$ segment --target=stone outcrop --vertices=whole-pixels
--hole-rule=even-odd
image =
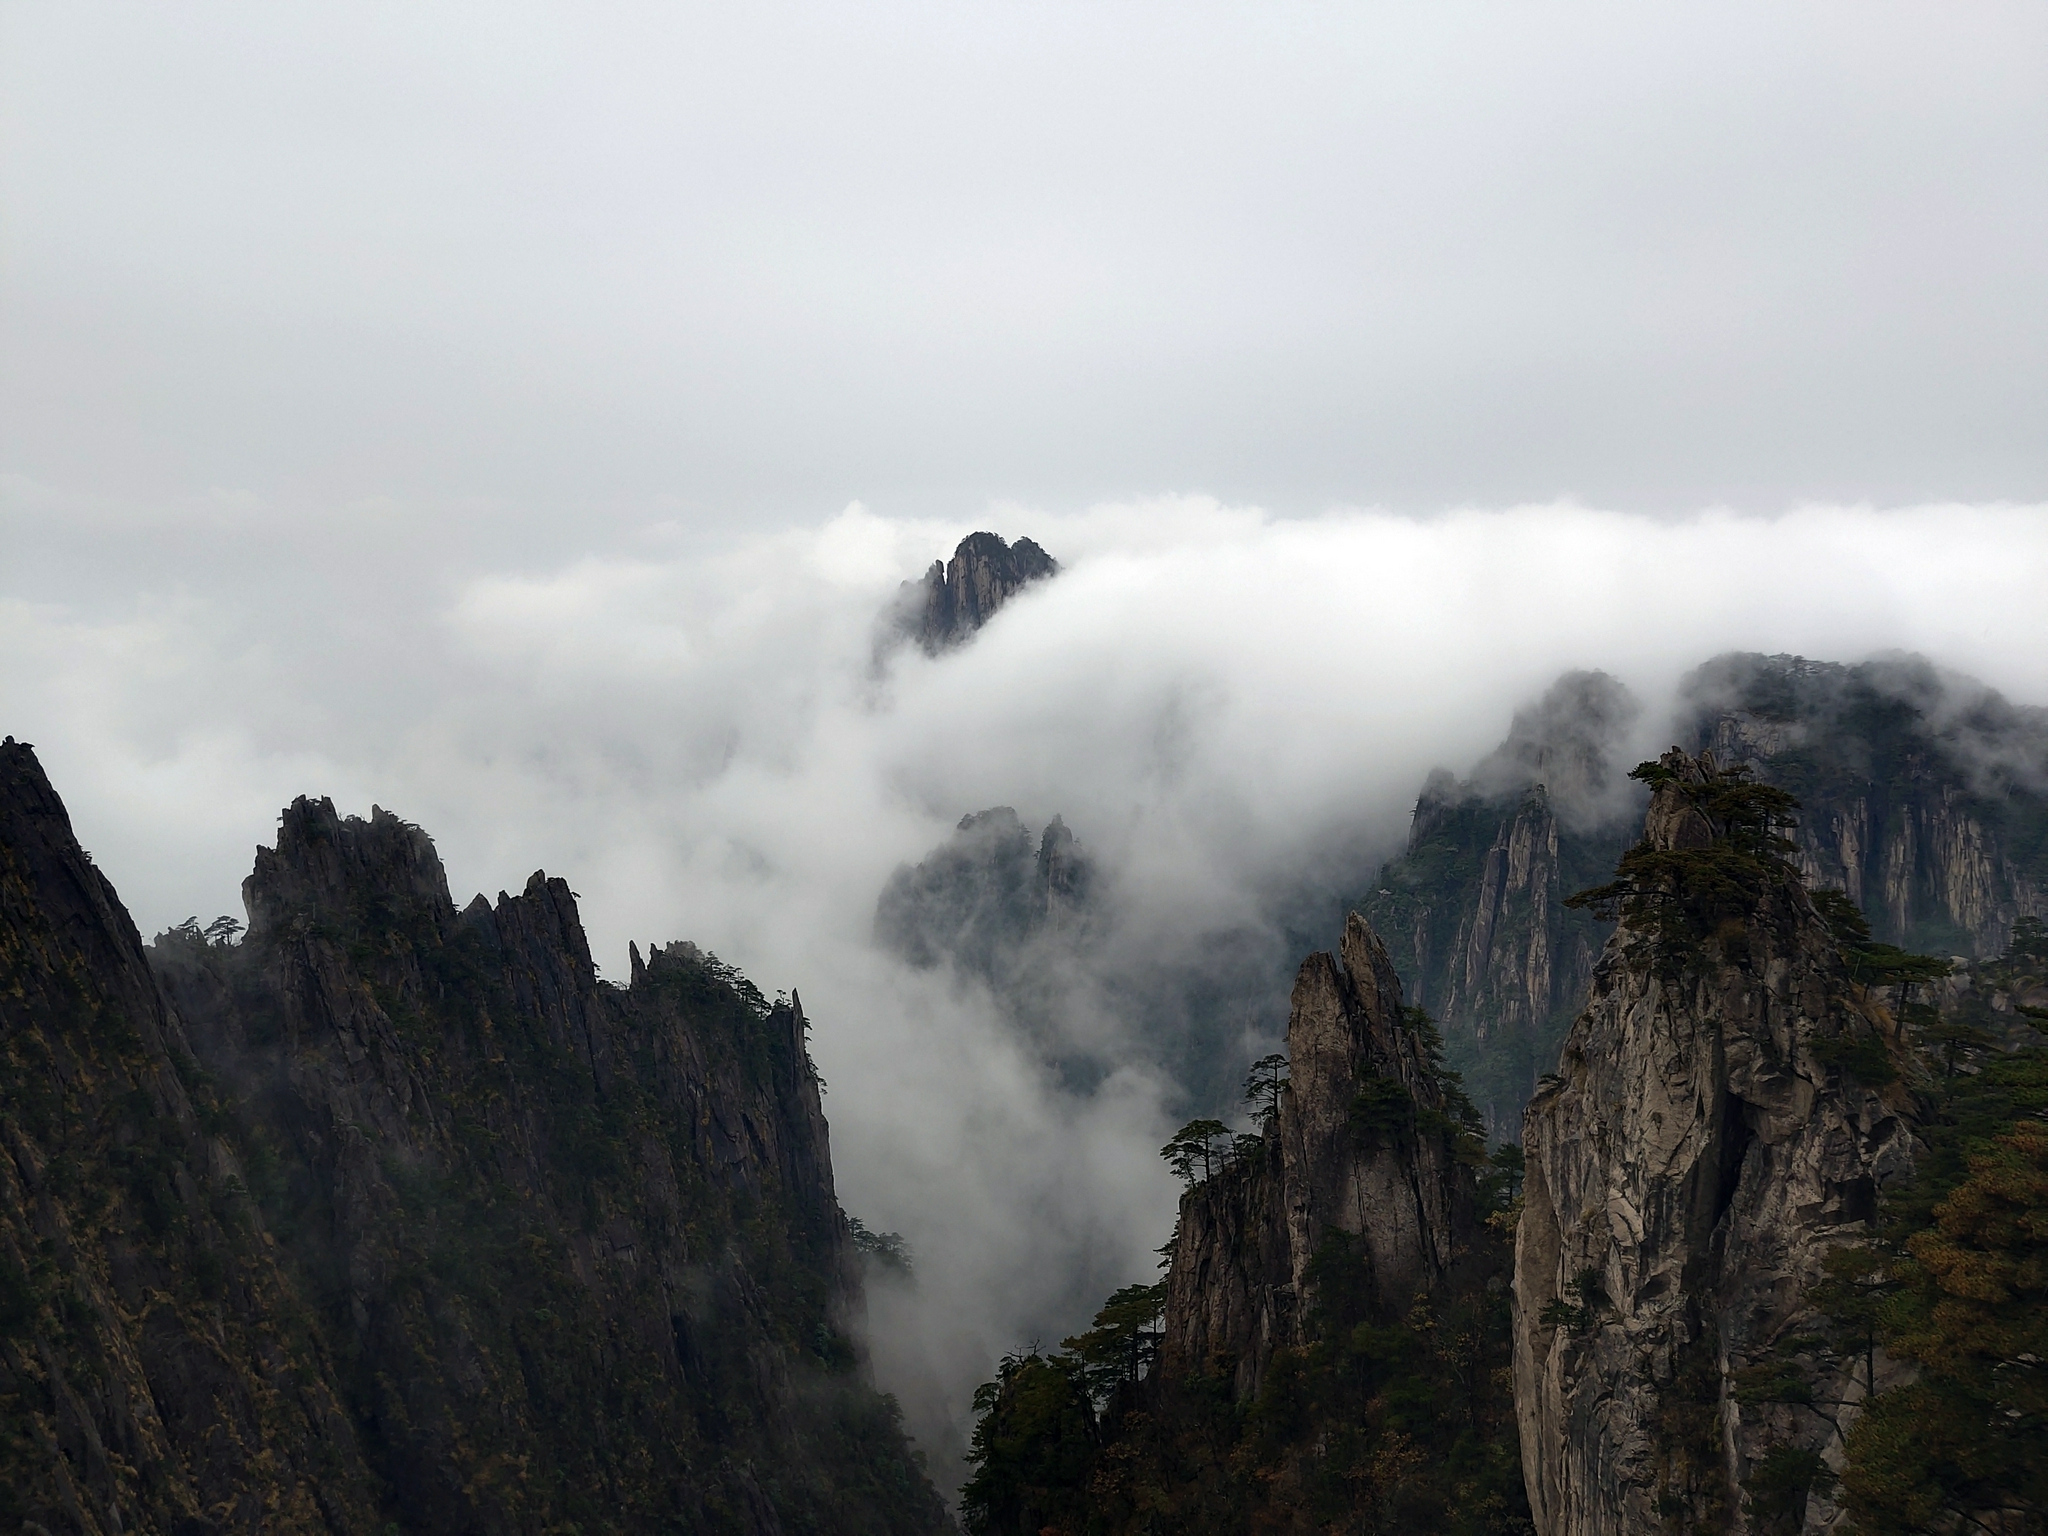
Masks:
[[[2048,711],[2013,706],[1985,687],[1908,657],[1853,666],[1737,653],[1714,659],[1681,685],[1679,739],[1725,764],[1740,762],[1801,800],[1794,859],[1809,889],[1841,888],[1867,912],[1877,939],[1918,951],[1983,959],[2003,951],[2017,917],[2048,917]],[[1406,850],[1355,903],[1385,937],[1412,1001],[1433,1013],[1492,1135],[1511,1135],[1522,1105],[1555,1056],[1587,989],[1608,925],[1561,902],[1608,877],[1641,812],[1640,793],[1625,779],[1627,734],[1639,711],[1619,684],[1599,673],[1570,673],[1515,719],[1507,739],[1463,780],[1438,771],[1419,795]]]
[[[946,1517],[861,1363],[858,1265],[833,1190],[827,1135],[798,1001],[769,1003],[742,977],[685,943],[638,954],[626,988],[598,980],[567,885],[537,873],[520,893],[455,909],[429,837],[387,812],[342,819],[327,801],[295,801],[244,888],[251,929],[240,945],[174,930],[145,952],[106,884],[85,862],[26,747],[0,752],[0,857],[6,871],[5,1113],[12,1140],[0,1264],[13,1263],[4,1357],[11,1434],[0,1475],[21,1514],[49,1531],[326,1529],[520,1533],[559,1529],[939,1531]]]
[[[1523,1130],[1527,1172],[1515,1267],[1515,1387],[1529,1500],[1541,1536],[1750,1529],[1743,1486],[1767,1458],[1814,1454],[1839,1466],[1841,1436],[1869,1382],[1862,1359],[1842,1360],[1821,1344],[1809,1295],[1829,1249],[1865,1236],[1882,1186],[1911,1167],[1912,1100],[1901,1083],[1866,1084],[1839,1063],[1906,1056],[1891,1014],[1848,982],[1839,950],[1791,865],[1762,854],[1740,870],[1759,883],[1748,899],[1707,913],[1689,951],[1624,915],[1595,968],[1590,998],[1568,1035],[1559,1066],[1529,1102]],[[1726,854],[1735,830],[1709,813],[1716,762],[1673,750],[1647,816],[1643,847],[1663,853]],[[1646,912],[1683,910],[1698,897],[1684,859],[1668,861]],[[1804,1530],[1829,1529],[1835,1512],[1818,1487],[1804,1502]]]
[[[897,606],[900,628],[931,656],[963,644],[1025,586],[1057,574],[1060,566],[1037,543],[1026,537],[1009,544],[992,532],[976,532],[961,540],[950,562],[935,561],[920,582],[904,584]]]
[[[1447,1278],[1467,1242],[1474,1209],[1472,1173],[1451,1155],[1455,1121],[1427,1041],[1402,1003],[1400,986],[1383,944],[1355,912],[1347,922],[1339,954],[1316,953],[1303,963],[1293,990],[1287,1038],[1291,1080],[1257,1144],[1185,1196],[1170,1256],[1159,1375],[1170,1381],[1195,1370],[1228,1369],[1238,1401],[1254,1397],[1275,1350],[1303,1343],[1311,1290],[1310,1266],[1332,1231],[1358,1237],[1371,1288],[1388,1316]]]
[[[1072,932],[1086,920],[1095,867],[1058,815],[1035,838],[1012,807],[1001,806],[964,816],[949,839],[916,865],[900,865],[878,896],[873,928],[877,943],[918,968],[930,968],[949,960],[998,987],[1009,984],[1025,950],[1047,933]]]

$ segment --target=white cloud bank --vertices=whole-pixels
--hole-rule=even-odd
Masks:
[[[905,652],[879,680],[870,667],[875,616],[896,588],[971,526],[893,521],[854,507],[821,525],[679,554],[657,529],[623,552],[519,569],[477,544],[427,547],[395,517],[377,542],[298,531],[250,551],[247,526],[207,513],[109,524],[37,511],[17,498],[6,526],[54,577],[0,588],[0,728],[36,743],[82,834],[149,933],[187,915],[233,910],[250,851],[292,795],[330,793],[347,813],[381,802],[435,834],[457,893],[517,887],[536,865],[569,876],[606,969],[621,974],[627,940],[697,939],[770,989],[797,987],[814,1019],[843,1201],[872,1225],[908,1234],[925,1280],[916,1306],[878,1297],[879,1359],[940,1451],[997,1351],[1084,1322],[1076,1306],[1150,1270],[1171,1220],[1173,1188],[1157,1156],[1171,1084],[1136,1060],[1085,1099],[1063,1092],[978,1003],[878,955],[867,941],[875,895],[893,867],[928,850],[964,811],[1011,803],[1035,826],[1057,811],[1118,874],[1137,944],[1253,913],[1259,892],[1346,838],[1391,850],[1429,767],[1467,768],[1501,738],[1512,712],[1568,667],[1608,669],[1654,704],[1699,660],[1734,647],[1851,660],[1888,648],[1917,650],[2031,703],[2048,702],[2048,512],[2032,507],[1806,508],[1775,517],[1648,518],[1562,505],[1408,518],[1359,511],[1294,522],[1197,499],[1111,506],[1061,516],[998,508],[980,524],[1039,539],[1067,569],[1014,602],[969,647],[936,661]],[[110,540],[172,551],[110,592],[93,552]]]

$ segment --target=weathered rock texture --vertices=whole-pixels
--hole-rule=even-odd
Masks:
[[[1619,761],[1621,738],[1639,710],[1620,684],[1601,673],[1574,673],[1560,679],[1537,705],[1518,714],[1507,740],[1462,782],[1439,770],[1418,798],[1405,855],[1382,869],[1376,889],[1356,903],[1386,939],[1411,1000],[1439,1020],[1451,1065],[1461,1071],[1490,1132],[1508,1133],[1539,1076],[1553,1064],[1565,1029],[1584,997],[1608,924],[1562,905],[1567,896],[1606,877],[1627,842],[1629,821],[1641,807]]]
[[[1588,1003],[1568,1035],[1560,1065],[1526,1109],[1527,1179],[1515,1267],[1515,1386],[1530,1504],[1541,1536],[1749,1529],[1742,1484],[1777,1446],[1818,1453],[1839,1465],[1840,1433],[1864,1387],[1853,1366],[1817,1352],[1809,1294],[1829,1248],[1865,1235],[1881,1185],[1911,1164],[1911,1101],[1901,1086],[1866,1087],[1838,1066],[1844,1042],[1905,1054],[1891,1015],[1848,983],[1839,951],[1791,866],[1768,860],[1769,879],[1742,916],[1721,918],[1681,966],[1625,918],[1599,959]],[[1713,760],[1673,752],[1662,761],[1678,778],[1655,793],[1644,836],[1654,850],[1712,850],[1729,832],[1696,809],[1694,791],[1715,773]],[[1811,1406],[1765,1399],[1790,1395],[1742,1386],[1791,1374],[1811,1383]],[[1818,1495],[1805,1504],[1805,1530],[1827,1529],[1835,1511]]]
[[[945,1517],[857,1357],[858,1271],[833,1191],[825,1127],[796,1000],[770,1005],[739,975],[683,944],[635,960],[630,988],[598,982],[567,886],[536,873],[522,894],[455,910],[427,835],[385,812],[342,820],[327,801],[295,801],[245,887],[251,931],[239,946],[173,932],[146,954],[110,890],[84,860],[30,752],[10,744],[0,756],[0,856],[5,858],[5,1162],[0,1262],[15,1265],[3,1345],[11,1434],[0,1476],[23,1515],[54,1531],[312,1528],[497,1533],[582,1529],[932,1531]]]
[[[1847,667],[1798,657],[1733,654],[1701,667],[1685,684],[1692,747],[1712,750],[1719,761],[1751,763],[1762,779],[1791,791],[1801,800],[1797,861],[1810,888],[1842,888],[1868,914],[1876,938],[1920,951],[1984,959],[2003,952],[2017,917],[2048,918],[2048,710],[2015,706],[1984,686],[1909,656]]]
[[[1239,1402],[1255,1396],[1274,1351],[1303,1343],[1311,1301],[1308,1269],[1332,1231],[1355,1235],[1381,1305],[1391,1317],[1446,1278],[1468,1243],[1475,1210],[1471,1171],[1451,1155],[1457,1127],[1426,1040],[1402,1006],[1400,986],[1382,943],[1355,912],[1348,921],[1338,956],[1316,953],[1303,962],[1293,993],[1287,1039],[1292,1080],[1258,1145],[1185,1195],[1170,1256],[1159,1377],[1175,1381],[1194,1371],[1227,1369]]]
[[[1030,538],[1020,538],[1012,545],[994,533],[977,532],[962,540],[949,563],[935,561],[920,583],[905,583],[898,605],[904,629],[928,654],[935,655],[964,643],[1025,585],[1058,574],[1059,564]]]
[[[1795,860],[1810,889],[1842,888],[1866,910],[1878,939],[1920,951],[1982,958],[2002,953],[2018,916],[2048,917],[2048,711],[2013,706],[1988,689],[1909,657],[1848,667],[1787,656],[1726,655],[1698,669],[1681,685],[1680,736],[1694,751],[1711,749],[1722,763],[1742,762],[1801,800]],[[1561,904],[1565,897],[1605,879],[1631,836],[1642,801],[1628,781],[1627,733],[1640,711],[1617,682],[1598,673],[1571,673],[1516,718],[1507,739],[1462,781],[1439,770],[1418,797],[1407,849],[1355,903],[1384,936],[1412,1001],[1438,1018],[1448,1051],[1493,1134],[1508,1134],[1582,1002],[1609,925]]]

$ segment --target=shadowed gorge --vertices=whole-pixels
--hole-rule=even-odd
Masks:
[[[0,831],[4,831],[6,1123],[5,1498],[13,1515],[53,1531],[310,1529],[523,1532],[570,1528],[902,1532],[943,1530],[945,1514],[862,1363],[858,1261],[838,1203],[803,1013],[686,943],[637,954],[628,987],[598,981],[567,885],[537,873],[521,894],[455,909],[427,835],[386,812],[343,820],[326,801],[295,801],[244,888],[252,926],[240,944],[187,927],[144,949],[108,885],[86,861],[30,749],[10,742],[0,754]]]

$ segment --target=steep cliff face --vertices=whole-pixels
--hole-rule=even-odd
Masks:
[[[1768,812],[1706,757],[1665,756],[1641,843],[1623,866],[1622,920],[1595,969],[1590,999],[1525,1115],[1526,1190],[1515,1263],[1515,1387],[1530,1505],[1542,1536],[1755,1529],[1745,1494],[1763,1468],[1840,1466],[1840,1436],[1866,1386],[1855,1366],[1821,1349],[1811,1295],[1829,1249],[1867,1234],[1880,1185],[1910,1168],[1912,1100],[1901,1084],[1859,1080],[1887,1078],[1886,1061],[1907,1053],[1892,1015],[1848,981],[1840,952],[1793,868],[1773,850]],[[1826,1530],[1836,1516],[1821,1490],[1793,1497],[1795,1527]]]
[[[1797,657],[1736,654],[1715,659],[1688,678],[1684,690],[1692,747],[1712,750],[1721,762],[1745,762],[1801,799],[1798,862],[1810,888],[1841,888],[1868,913],[1877,938],[1906,948],[1982,959],[2002,953],[2017,917],[2048,917],[2048,711],[2013,706],[1991,690],[1910,656],[1846,667]]]
[[[103,1191],[140,1123],[175,1206],[159,1249],[107,1326],[142,1346],[194,1286],[207,1349],[173,1356],[200,1379],[188,1417],[207,1451],[240,1437],[255,1490],[230,1498],[196,1482],[188,1499],[160,1491],[159,1453],[139,1443],[124,1477],[133,1503],[110,1529],[171,1529],[185,1508],[225,1529],[268,1528],[278,1507],[338,1530],[525,1532],[560,1528],[919,1531],[942,1529],[945,1516],[857,1359],[858,1276],[833,1193],[826,1132],[796,1000],[770,1005],[742,978],[685,944],[638,956],[627,989],[598,982],[567,886],[537,874],[521,894],[456,910],[426,834],[386,813],[342,820],[326,801],[298,801],[244,888],[252,926],[239,946],[174,932],[150,950],[162,990],[129,930],[119,965],[77,942],[74,917],[49,970],[102,987],[120,977],[120,1011],[140,1021],[152,1113],[136,1097],[84,1099],[61,1068],[83,1039],[76,1006],[17,992],[50,1046],[49,1091],[107,1144],[74,1159],[81,1188]],[[98,1225],[118,1303],[122,1253],[152,1228],[118,1210]],[[262,1406],[261,1382],[275,1380],[284,1429],[259,1424],[191,1360]],[[53,1489],[97,1463],[60,1443],[33,1473]],[[203,1308],[208,1292],[242,1299],[253,1337],[239,1341]],[[174,1381],[143,1356],[144,1395],[161,1405]],[[51,808],[30,798],[22,822],[61,842]],[[88,885],[75,869],[28,883],[46,892]],[[38,1514],[49,1530],[101,1528]]]
[[[1809,889],[1841,888],[1869,914],[1877,939],[1915,950],[1982,958],[2003,952],[2016,918],[2048,916],[2048,712],[2015,707],[1984,687],[1909,657],[1848,667],[1787,656],[1726,655],[1698,669],[1682,684],[1678,733],[1693,751],[1711,750],[1722,764],[1740,762],[1801,800],[1795,860]],[[1584,998],[1608,925],[1561,902],[1605,878],[1625,846],[1641,806],[1624,779],[1626,734],[1639,712],[1620,685],[1598,673],[1572,673],[1516,718],[1507,740],[1463,781],[1439,771],[1418,798],[1407,849],[1355,903],[1384,935],[1413,1001],[1433,1013],[1492,1133],[1508,1134]]]
[[[1167,1149],[1189,1176],[1163,1282],[1122,1288],[1059,1354],[1010,1355],[975,1401],[980,1415],[961,1513],[970,1532],[1075,1531],[1130,1533],[1421,1531],[1490,1536],[1526,1530],[1507,1377],[1508,1325],[1499,1164],[1489,1176],[1470,1107],[1441,1066],[1431,1026],[1405,1007],[1385,948],[1360,916],[1351,915],[1337,955],[1311,954],[1293,987],[1285,1085],[1276,1055],[1258,1065],[1263,1133],[1229,1138],[1220,1122],[1193,1121]]]
[[[1256,1396],[1275,1351],[1302,1344],[1314,1259],[1331,1232],[1358,1238],[1359,1282],[1390,1317],[1444,1280],[1471,1239],[1474,1221],[1473,1172],[1453,1156],[1461,1128],[1418,1022],[1403,1009],[1399,982],[1378,935],[1354,912],[1347,923],[1339,954],[1315,953],[1304,962],[1293,990],[1287,1038],[1290,1082],[1258,1146],[1187,1193],[1170,1255],[1161,1356],[1163,1376],[1224,1365],[1240,1401]]]
[[[381,1491],[362,1454],[318,1327],[249,1199],[245,1167],[212,1110],[184,1028],[153,981],[141,942],[111,887],[79,849],[62,806],[26,745],[0,744],[0,1235],[0,1515],[12,1529],[91,1533],[143,1530],[194,1536],[216,1530],[375,1530]]]
[[[1491,1133],[1507,1133],[1540,1074],[1554,1062],[1559,1043],[1586,990],[1608,925],[1564,906],[1564,898],[1604,877],[1627,842],[1625,819],[1637,807],[1618,760],[1622,738],[1639,711],[1625,689],[1602,673],[1574,673],[1559,680],[1538,704],[1518,714],[1507,740],[1462,782],[1439,771],[1417,800],[1406,853],[1381,871],[1376,888],[1356,903],[1387,940],[1412,1001],[1439,1020],[1451,1064],[1461,1071]]]
[[[898,627],[931,656],[964,643],[1023,587],[1058,573],[1058,563],[1030,538],[1019,538],[1013,545],[992,532],[977,532],[960,541],[950,562],[935,561],[919,583],[905,583],[897,604]]]

